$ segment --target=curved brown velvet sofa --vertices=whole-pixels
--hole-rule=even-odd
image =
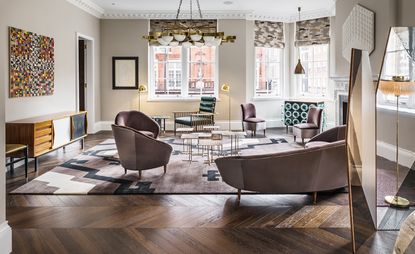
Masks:
[[[241,190],[253,191],[263,193],[286,194],[313,193],[315,202],[317,192],[337,189],[347,186],[347,167],[346,146],[344,138],[345,126],[340,126],[329,130],[318,135],[311,140],[304,149],[293,150],[269,154],[249,156],[235,156],[218,158],[215,161],[224,182],[238,189],[238,199],[240,199]]]

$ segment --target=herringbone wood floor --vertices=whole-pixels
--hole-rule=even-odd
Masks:
[[[130,195],[118,196],[106,195],[98,196],[38,195],[7,195],[7,218],[13,230],[13,249],[15,253],[349,253],[351,249],[348,210],[347,193],[320,193],[318,205],[312,205],[310,195],[243,195],[240,204],[233,195]],[[359,252],[366,253],[390,253],[396,237],[396,232],[377,232]],[[57,151],[41,158],[41,174],[79,153],[79,144],[73,144],[64,150]],[[7,188],[8,192],[24,183],[23,169],[18,167],[13,174],[8,173]],[[86,149],[112,136],[108,131],[90,136],[86,139]],[[34,178],[36,174],[30,173],[30,179]],[[282,134],[280,129],[272,132]]]

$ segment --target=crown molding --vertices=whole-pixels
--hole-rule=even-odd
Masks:
[[[101,7],[89,0],[65,0],[98,18],[103,19],[176,19],[176,11],[166,11],[152,10],[115,12],[107,12]],[[229,11],[224,11],[221,10],[217,11],[203,11],[203,19],[234,19],[257,20],[277,21],[280,22],[290,23],[298,21],[298,14],[286,15],[277,15],[270,13],[258,13],[254,11],[239,10]],[[331,16],[335,16],[335,5],[337,0],[333,0],[330,8],[311,11],[305,11],[301,12],[301,20],[305,20]],[[181,14],[181,18],[186,19],[190,18],[190,12],[185,12]]]
[[[90,14],[98,18],[102,18],[103,14],[104,16],[105,11],[103,8],[97,5],[89,0],[65,0],[68,2],[72,4]]]

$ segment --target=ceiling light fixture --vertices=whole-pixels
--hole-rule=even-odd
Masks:
[[[298,62],[295,68],[294,74],[305,74],[305,71],[301,63],[300,56],[299,48],[297,45],[298,52],[297,50],[298,58]],[[301,7],[298,7],[299,22],[300,20],[301,22],[301,15],[300,17]]]
[[[206,46],[218,46],[224,43],[232,43],[236,41],[236,36],[225,36],[224,32],[206,33],[202,32],[203,27],[197,20],[193,20],[193,1],[195,1],[197,5],[197,10],[199,15],[199,19],[203,19],[202,13],[200,7],[199,0],[189,0],[190,8],[190,21],[185,19],[179,19],[183,0],[179,0],[179,6],[177,12],[175,21],[173,26],[164,27],[161,32],[151,32],[147,35],[143,36],[151,45],[172,46],[182,46],[186,47],[195,46],[199,47]]]

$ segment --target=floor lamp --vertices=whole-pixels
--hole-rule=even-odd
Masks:
[[[398,196],[399,184],[399,97],[405,95],[409,95],[415,93],[415,81],[406,80],[404,76],[393,76],[392,80],[381,80],[379,85],[379,89],[385,94],[390,95],[394,95],[396,98],[396,194],[393,196],[386,196],[384,201],[392,206],[399,207],[408,207],[410,202],[406,199]]]
[[[221,88],[222,91],[228,93],[228,128],[230,132],[231,129],[231,102],[230,89],[230,85],[226,84],[223,84]]]
[[[139,85],[138,91],[139,95],[139,101],[138,110],[141,111],[141,93],[143,93],[147,92],[147,86],[143,84]]]

